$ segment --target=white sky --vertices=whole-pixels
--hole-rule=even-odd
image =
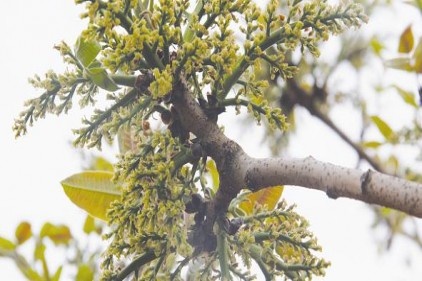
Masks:
[[[72,45],[80,30],[86,25],[78,18],[82,7],[76,7],[72,1],[58,0],[44,0],[42,1],[0,1],[2,36],[0,47],[0,77],[3,100],[0,104],[0,173],[1,177],[0,216],[0,236],[13,238],[15,228],[20,221],[27,220],[31,222],[35,231],[39,231],[42,224],[47,221],[55,223],[66,223],[79,233],[85,215],[66,198],[59,184],[62,179],[81,170],[82,163],[79,152],[74,151],[69,144],[73,137],[70,129],[79,127],[81,114],[78,110],[71,111],[69,115],[60,117],[50,116],[46,119],[36,123],[23,138],[15,139],[11,129],[14,119],[22,109],[24,100],[35,96],[36,92],[27,82],[27,78],[37,73],[41,75],[49,69],[60,71],[64,69],[59,54],[52,47],[63,39]],[[299,212],[310,220],[311,226],[324,249],[322,256],[333,262],[325,278],[315,280],[384,280],[388,281],[419,280],[422,275],[422,251],[409,242],[395,243],[391,252],[379,255],[374,236],[370,229],[372,214],[361,203],[346,199],[330,200],[323,193],[297,188],[290,188],[285,191],[285,198],[291,203],[297,203]],[[299,123],[307,129],[298,132],[291,154],[300,158],[312,154],[315,158],[347,166],[353,166],[356,159],[352,151],[325,127],[317,121],[311,120],[306,113],[300,115]],[[261,156],[267,152],[262,149],[257,149],[259,140],[255,129],[241,130],[227,126],[226,132],[241,143],[250,155]],[[0,275],[2,280],[24,280],[12,262],[0,258]],[[354,120],[340,115],[343,128],[355,128]],[[411,19],[407,18],[398,24],[402,30]],[[412,265],[405,266],[406,257],[412,257]],[[377,28],[370,24],[367,28]],[[383,25],[382,21],[375,24]]]

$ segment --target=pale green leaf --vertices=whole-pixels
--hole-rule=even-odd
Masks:
[[[99,43],[94,40],[87,40],[81,36],[79,36],[75,44],[75,55],[76,57],[84,67],[88,67],[95,59],[98,54],[101,50],[101,47]]]
[[[400,165],[399,166],[399,161],[397,157],[393,155],[391,155],[387,160],[385,163],[385,167],[387,167],[388,171],[393,171],[393,173],[395,173],[397,172]]]
[[[72,202],[89,213],[92,216],[106,221],[107,219],[106,214],[112,202],[120,199],[121,195],[120,187],[113,183],[112,178],[114,173],[106,171],[86,171],[70,176],[61,182],[65,192]]]
[[[414,66],[413,64],[414,71],[418,73],[422,73],[422,38],[421,38],[418,43],[418,44],[415,49],[413,56]]]
[[[248,194],[244,200],[239,204],[239,208],[243,210],[248,215],[252,214],[254,206],[257,204],[259,205],[266,206],[266,210],[273,210],[276,206],[282,194],[284,187],[282,186],[273,186],[275,187],[270,187]]]
[[[93,83],[99,87],[108,91],[115,91],[119,89],[117,85],[109,75],[108,75],[106,70],[102,67],[92,67],[85,69],[85,76],[87,76]]]
[[[414,38],[412,30],[410,24],[403,32],[400,37],[399,45],[398,50],[401,53],[409,53],[412,51],[414,44]]]
[[[31,225],[27,222],[21,222],[17,227],[15,231],[15,236],[17,240],[18,244],[22,244],[29,239],[32,235]]]
[[[412,67],[410,58],[393,58],[395,59],[391,59],[384,62],[385,66],[391,68],[408,71],[413,71],[413,67]]]
[[[393,140],[395,137],[395,135],[393,131],[389,125],[383,120],[378,116],[371,116],[371,119],[385,139],[389,141]]]

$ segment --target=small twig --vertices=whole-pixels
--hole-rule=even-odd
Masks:
[[[119,273],[113,280],[114,281],[121,281],[125,279],[128,275],[137,270],[143,265],[144,265],[158,258],[155,254],[154,251],[148,251],[143,255],[139,257],[134,260]]]
[[[189,256],[187,257],[181,261],[173,273],[171,274],[170,279],[170,280],[174,280],[180,272],[185,265],[192,259],[192,256]]]
[[[326,114],[322,113],[320,109],[315,106],[315,101],[313,100],[314,94],[309,95],[305,90],[300,87],[294,79],[287,80],[288,86],[291,90],[289,94],[292,96],[293,102],[300,105],[309,111],[312,115],[316,117],[325,124],[336,133],[342,139],[354,149],[360,158],[365,160],[376,170],[382,173],[386,173],[380,164],[370,157],[359,145],[354,142],[336,125],[332,121]]]

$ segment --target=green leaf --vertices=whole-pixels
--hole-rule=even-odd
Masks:
[[[422,37],[419,41],[417,46],[413,55],[413,59],[414,63],[413,68],[416,73],[422,73]]]
[[[86,264],[81,264],[80,266],[79,264],[78,270],[75,281],[90,281],[94,280],[94,273],[90,267]]]
[[[51,278],[51,281],[59,281],[60,279],[61,274],[63,267],[61,266],[59,266],[55,273]]]
[[[370,44],[371,47],[374,53],[378,56],[380,56],[383,49],[385,49],[385,47],[381,41],[377,38],[375,38],[375,37],[371,39]]]
[[[414,69],[412,65],[411,66],[411,62],[410,58],[393,58],[395,59],[391,59],[384,62],[385,66],[391,68],[408,71],[413,71]]]
[[[362,147],[367,148],[371,148],[375,149],[382,145],[383,143],[376,141],[368,141],[366,142],[362,142],[361,145]]]
[[[26,278],[26,280],[35,281],[45,281],[46,279],[47,278],[43,278],[36,270],[36,268],[31,268],[30,264],[29,264],[23,256],[19,255],[17,255],[15,261],[15,263],[21,272]]]
[[[415,97],[413,93],[405,90],[397,86],[393,86],[397,91],[398,93],[402,98],[404,102],[412,106],[413,107],[418,108],[418,105],[415,99]]]
[[[385,207],[379,207],[379,212],[381,216],[385,218],[389,216],[392,213],[392,209]]]
[[[395,137],[395,135],[393,131],[389,125],[379,117],[377,116],[372,116],[370,117],[372,121],[377,127],[380,132],[384,137],[387,141],[392,141]]]
[[[248,194],[244,200],[239,204],[239,208],[243,210],[248,216],[253,213],[254,206],[257,204],[264,206],[266,206],[266,210],[273,210],[276,206],[282,194],[284,187],[282,186],[273,186],[275,187],[270,187]]]
[[[401,53],[410,53],[412,50],[414,46],[414,38],[412,30],[410,24],[403,32],[400,37],[399,45],[398,50]]]
[[[46,246],[41,242],[39,243],[37,243],[35,248],[34,251],[34,259],[37,260],[41,260],[39,261],[45,260],[45,254]]]
[[[113,173],[106,171],[86,171],[71,176],[62,181],[61,184],[66,194],[72,202],[89,213],[92,216],[106,221],[107,219],[106,213],[110,206],[111,202],[120,199],[121,195],[120,187],[116,185],[112,182]]]
[[[95,220],[92,216],[88,215],[87,216],[84,223],[83,227],[83,231],[87,234],[89,234],[96,231]]]
[[[1,237],[0,238],[0,250],[11,251],[15,249],[16,247],[16,245],[11,241],[5,238]]]
[[[84,71],[84,75],[88,77],[93,83],[99,87],[108,91],[115,91],[119,89],[117,85],[107,73],[107,71],[102,67],[94,67],[90,68],[86,68]]]
[[[69,227],[65,225],[54,225],[50,223],[45,223],[42,228],[40,232],[40,237],[42,238],[47,237],[53,241],[56,245],[61,244],[67,245],[72,238],[72,236]]]
[[[76,57],[84,67],[88,67],[95,59],[98,54],[101,50],[101,46],[100,45],[97,41],[93,40],[87,40],[81,36],[79,36],[75,44],[75,55]]]
[[[108,171],[113,172],[114,170],[113,164],[109,161],[103,157],[99,156],[98,156],[93,159],[92,160],[90,167],[92,168],[89,168],[93,170]]]

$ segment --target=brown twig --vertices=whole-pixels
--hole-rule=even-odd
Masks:
[[[294,79],[290,79],[287,81],[288,89],[287,93],[294,103],[300,105],[309,111],[309,113],[316,117],[325,124],[331,129],[343,140],[353,148],[360,158],[366,161],[376,170],[382,173],[386,173],[382,166],[366,153],[359,145],[354,142],[325,114],[320,110],[316,104],[315,93],[308,94],[305,90],[300,87]],[[321,95],[326,95],[325,89],[316,88],[319,90],[325,92]]]

